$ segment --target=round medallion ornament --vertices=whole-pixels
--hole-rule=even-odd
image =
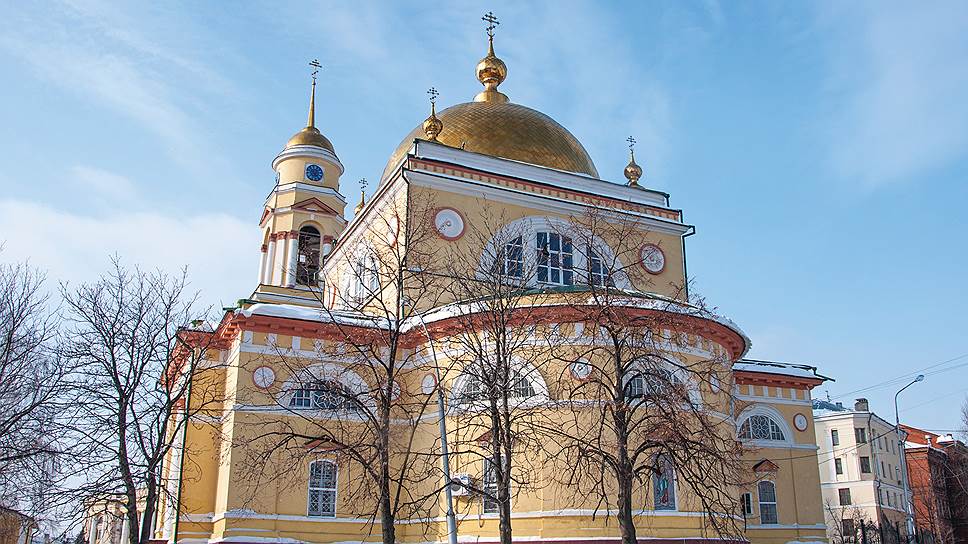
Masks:
[[[643,267],[651,274],[658,274],[663,271],[666,263],[664,254],[658,246],[654,244],[647,244],[643,246],[640,255]]]
[[[801,413],[797,413],[794,417],[794,425],[797,430],[802,432],[807,430],[808,425],[808,421],[805,415]]]
[[[427,373],[423,378],[421,382],[421,390],[424,394],[429,395],[435,390],[436,386],[436,379],[434,375]]]
[[[436,213],[434,219],[434,224],[440,236],[446,240],[457,240],[463,235],[465,226],[463,217],[458,211],[452,208],[440,208]]]
[[[570,372],[575,379],[580,380],[584,380],[588,378],[592,371],[592,366],[587,361],[581,360],[577,360],[570,364]]]
[[[306,166],[305,177],[311,181],[319,181],[323,179],[324,173],[323,168],[316,164],[310,164]]]
[[[262,389],[267,389],[273,385],[275,378],[275,373],[269,366],[260,366],[253,371],[253,381],[256,386]]]

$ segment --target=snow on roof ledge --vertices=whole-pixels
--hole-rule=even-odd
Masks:
[[[767,361],[748,359],[742,359],[732,365],[733,371],[739,371],[774,374],[802,378],[817,379],[823,381],[833,381],[831,378],[818,374],[816,367],[798,364]]]

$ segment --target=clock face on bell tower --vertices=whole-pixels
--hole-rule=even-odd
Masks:
[[[324,172],[320,166],[316,164],[310,164],[306,166],[305,177],[311,181],[319,181],[323,178]]]

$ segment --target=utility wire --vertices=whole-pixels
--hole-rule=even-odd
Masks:
[[[912,371],[873,385],[842,393],[830,399],[841,399],[855,394],[869,391],[881,388],[895,384],[907,379],[912,378],[919,374],[925,374],[925,376],[933,375],[966,366],[968,366],[968,362],[963,363],[946,368],[935,370],[931,373],[926,371],[957,361],[968,358],[968,353],[927,366],[918,370]]]

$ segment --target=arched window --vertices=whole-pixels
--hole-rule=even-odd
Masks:
[[[462,387],[459,395],[457,399],[460,404],[488,400],[489,398],[487,387],[479,376],[468,376]],[[534,387],[530,381],[518,371],[512,370],[509,377],[508,390],[508,397],[516,399],[528,399],[535,396],[536,392]],[[500,391],[495,393],[501,395]]]
[[[785,437],[781,426],[775,420],[768,416],[759,414],[755,414],[748,417],[742,424],[739,431],[739,438],[743,439],[756,440],[785,441]]]
[[[759,482],[757,487],[759,504],[760,520],[760,524],[778,524],[777,507],[777,503],[775,487],[774,483],[767,480]]]
[[[310,286],[318,282],[317,278],[319,270],[320,260],[321,237],[319,232],[314,226],[305,226],[300,229],[298,239],[298,257],[296,275],[296,280],[297,284]]]
[[[655,457],[655,466],[652,478],[653,482],[653,497],[655,510],[676,510],[675,482],[675,475],[674,466],[671,459],[666,454],[660,454]]]
[[[630,377],[625,385],[626,398],[633,399],[655,397],[668,391],[670,387],[677,386],[682,383],[680,378],[673,372],[666,368],[659,367],[637,372]]]
[[[357,410],[357,405],[354,395],[338,384],[331,381],[317,381],[307,384],[303,384],[292,392],[289,402],[289,407],[301,409],[346,410]]]
[[[522,236],[517,236],[507,242],[501,256],[501,260],[503,263],[503,270],[501,271],[504,277],[509,278],[522,278],[524,274],[524,257]]]
[[[337,467],[334,462],[326,460],[321,460],[310,463],[308,502],[308,515],[320,517],[335,517],[336,513],[337,473]]]

